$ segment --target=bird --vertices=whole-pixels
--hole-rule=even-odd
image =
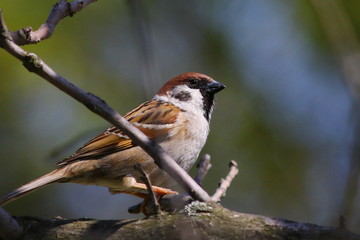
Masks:
[[[189,72],[178,75],[167,82],[155,95],[152,99],[143,103],[129,112],[123,117],[144,133],[148,138],[157,143],[186,171],[195,163],[207,139],[209,132],[209,125],[214,107],[214,95],[225,88],[223,84],[204,74],[193,72]],[[151,180],[153,191],[159,196],[178,193],[168,188],[176,184],[170,176],[156,165],[152,158],[116,127],[111,127],[92,139],[70,156],[57,163],[54,170],[20,187],[0,198],[0,207],[39,188],[52,183],[66,183],[66,182],[107,187],[112,194],[126,193],[144,198],[149,195],[146,186],[142,181],[139,172],[135,170],[134,165],[139,163]]]

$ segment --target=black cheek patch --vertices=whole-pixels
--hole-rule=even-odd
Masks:
[[[191,94],[189,92],[185,91],[181,91],[181,92],[174,94],[173,97],[181,101],[188,101],[192,99]]]

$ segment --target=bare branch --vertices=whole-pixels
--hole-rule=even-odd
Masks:
[[[149,193],[149,204],[151,213],[150,215],[155,214],[160,214],[161,212],[160,206],[157,199],[155,194],[152,188],[151,182],[149,176],[147,172],[145,172],[141,166],[142,165],[138,163],[134,165],[135,169],[139,171],[141,175],[141,179],[145,184]],[[144,202],[144,206],[145,208],[147,203],[145,198]],[[149,215],[149,214],[147,212],[146,214]]]
[[[14,218],[7,213],[4,209],[0,207],[0,239],[17,240],[23,231],[23,229]]]
[[[18,45],[35,44],[45,39],[50,38],[54,31],[58,23],[63,19],[69,16],[73,16],[74,14],[80,11],[89,4],[94,2],[98,0],[75,0],[70,3],[65,0],[59,0],[53,7],[46,22],[40,26],[38,30],[33,31],[32,27],[28,27],[9,33],[14,42]]]
[[[206,175],[208,171],[212,166],[212,165],[210,162],[211,158],[209,154],[204,154],[202,158],[200,160],[196,166],[198,169],[195,177],[194,178],[194,179],[201,187],[201,184]]]
[[[150,140],[139,130],[108,105],[105,101],[96,96],[81,89],[74,85],[58,74],[39,58],[35,54],[27,52],[13,42],[7,30],[7,28],[2,15],[2,11],[0,9],[0,46],[12,55],[21,61],[26,68],[31,72],[33,72],[49,82],[61,90],[86,106],[88,109],[97,114],[121,130],[146,152],[151,156],[159,167],[165,171],[179,183],[184,189],[187,192],[196,200],[203,201],[209,201],[211,200],[208,194],[188,175],[186,171],[179,166],[164,150],[161,146]]]
[[[225,194],[231,183],[235,177],[238,173],[238,165],[236,161],[232,160],[229,164],[230,170],[228,174],[225,179],[221,179],[219,186],[216,191],[214,195],[211,198],[212,201],[219,202],[222,197],[226,195]]]

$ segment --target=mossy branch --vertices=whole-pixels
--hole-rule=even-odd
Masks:
[[[52,219],[43,219],[31,217],[18,217],[17,219],[22,225],[25,230],[24,236],[21,240],[34,239],[42,240],[63,239],[73,240],[86,239],[105,239],[110,240],[115,239],[130,240],[145,239],[154,239],[158,240],[165,239],[244,239],[248,240],[263,239],[287,239],[298,240],[302,239],[311,240],[360,240],[360,236],[352,233],[342,228],[328,227],[324,227],[312,224],[296,222],[291,221],[235,212],[224,208],[214,203],[206,203],[194,202],[186,207],[184,212],[175,214],[154,216],[147,218],[135,220],[105,220],[83,219],[75,219],[71,220],[58,218]]]

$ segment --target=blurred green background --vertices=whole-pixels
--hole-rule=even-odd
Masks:
[[[339,215],[344,215],[351,230],[360,233],[360,214],[358,137],[359,110],[353,96],[359,94],[347,82],[355,76],[347,71],[348,60],[360,69],[356,57],[359,52],[357,43],[360,31],[360,2],[355,0],[342,1],[326,0],[269,0],[131,1],[113,1],[97,1],[72,18],[63,19],[50,39],[24,48],[37,54],[60,74],[78,86],[101,97],[122,114],[150,98],[165,81],[181,73],[191,71],[202,72],[225,84],[227,88],[217,95],[217,103],[211,123],[211,132],[203,153],[211,153],[213,166],[203,185],[210,194],[215,191],[219,179],[227,174],[229,161],[233,159],[238,162],[240,172],[221,203],[226,207],[238,211],[314,223],[329,226],[338,226]],[[89,139],[108,127],[108,123],[39,77],[29,72],[3,49],[0,53],[0,195],[5,194],[17,187],[53,169],[56,162],[70,154]],[[61,216],[68,218],[86,217],[106,219],[138,217],[127,213],[127,207],[139,202],[137,198],[126,195],[111,195],[105,188],[72,184],[53,184],[7,205],[6,209],[13,215],[33,215],[43,217]],[[54,2],[37,0],[27,1],[2,0],[0,4],[9,29],[14,30],[29,26],[36,29],[45,21]],[[343,28],[351,32],[350,37],[344,35]]]

